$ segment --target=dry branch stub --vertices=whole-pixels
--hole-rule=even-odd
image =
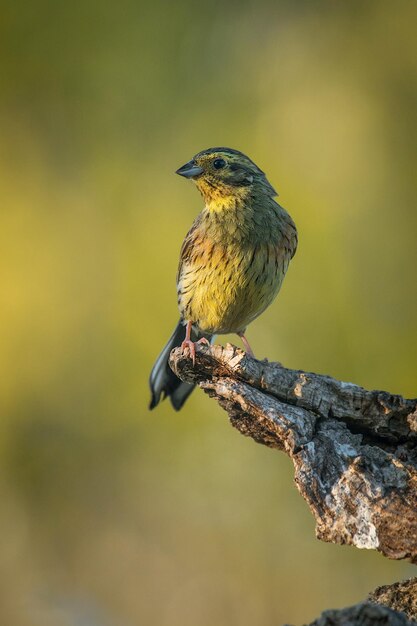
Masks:
[[[416,626],[417,612],[417,577],[397,583],[378,588],[368,596],[367,600],[356,605],[340,609],[335,609],[324,611],[321,616],[308,625],[311,626]]]
[[[308,503],[316,521],[316,534],[321,540],[377,550],[391,559],[408,558],[417,563],[417,401],[382,391],[368,391],[354,384],[338,381],[328,376],[288,369],[279,364],[253,359],[239,349],[229,344],[225,346],[196,346],[196,359],[194,367],[186,349],[183,353],[179,347],[171,353],[170,364],[175,373],[184,381],[198,384],[228,412],[231,423],[243,434],[265,445],[282,450],[293,460],[297,488]]]

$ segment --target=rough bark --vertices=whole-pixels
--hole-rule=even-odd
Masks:
[[[350,607],[325,611],[320,617],[312,622],[309,626],[415,626],[417,617],[417,578],[378,588],[370,594],[367,601]]]
[[[311,626],[416,626],[416,622],[409,620],[404,613],[394,611],[384,606],[380,606],[367,602],[342,609],[336,609],[323,612],[321,616],[308,625]]]
[[[408,558],[417,563],[417,399],[411,400],[382,391],[368,391],[354,384],[338,381],[328,376],[288,369],[279,364],[256,360],[232,345],[198,346],[194,367],[187,350],[176,349],[171,353],[170,366],[182,380],[198,384],[228,412],[232,424],[242,433],[265,445],[282,450],[293,460],[296,486],[307,502],[315,518],[317,537],[325,541],[375,549],[391,559]]]
[[[411,579],[395,583],[390,585],[378,587],[368,596],[368,600],[377,604],[385,606],[395,611],[404,613],[408,619],[412,620],[417,624],[417,577]]]

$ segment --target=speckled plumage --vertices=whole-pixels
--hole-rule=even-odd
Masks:
[[[182,324],[192,323],[194,333],[209,337],[216,334],[237,333],[242,335],[248,325],[268,307],[277,295],[291,259],[297,248],[297,230],[289,214],[273,199],[277,194],[266,178],[265,174],[244,154],[227,148],[212,148],[198,154],[177,172],[193,179],[205,202],[205,207],[195,220],[182,245],[177,276],[177,292]],[[179,398],[177,407],[170,388],[162,378],[168,376],[171,387],[173,373],[167,368],[161,376],[161,354],[151,374],[152,408],[158,402],[161,392],[170,395],[175,408],[179,408],[190,392],[187,388],[185,397],[177,390]],[[175,347],[171,340],[170,348]],[[176,341],[178,346],[178,331]]]
[[[197,218],[187,236],[183,245],[177,279],[178,302],[182,319],[190,321],[202,331],[214,334],[220,334],[244,332],[248,324],[264,311],[277,295],[295,248],[295,228],[287,213],[274,201],[269,200],[268,206],[261,208],[248,206],[228,208],[218,213],[206,208]]]

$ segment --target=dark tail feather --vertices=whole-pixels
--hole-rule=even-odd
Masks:
[[[151,391],[151,401],[149,407],[151,410],[160,402],[161,398],[169,397],[173,406],[176,410],[180,409],[196,385],[194,385],[182,382],[169,367],[168,361],[170,353],[174,347],[180,346],[185,337],[185,327],[181,320],[178,324],[166,345],[157,359],[152,369],[149,382]],[[211,342],[214,337],[208,334],[198,332],[192,328],[191,338],[194,342],[204,337]]]

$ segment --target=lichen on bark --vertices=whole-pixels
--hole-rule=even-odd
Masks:
[[[297,487],[315,517],[317,538],[325,541],[353,545],[359,548],[375,549],[391,559],[408,559],[417,563],[417,399],[408,399],[382,391],[369,391],[352,383],[342,382],[328,376],[285,368],[281,364],[253,359],[237,348],[229,345],[198,346],[194,366],[187,351],[177,348],[171,353],[170,366],[182,380],[197,384],[226,410],[233,426],[257,442],[285,452],[293,462]]]

